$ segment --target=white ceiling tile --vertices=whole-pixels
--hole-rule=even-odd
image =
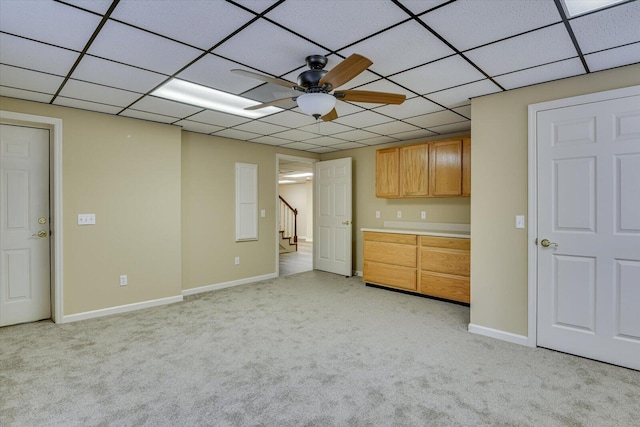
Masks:
[[[321,153],[326,153],[338,151],[340,150],[330,147],[315,147],[317,148],[312,148],[305,151],[323,154]]]
[[[370,138],[361,140],[358,142],[366,145],[377,145],[387,143],[396,142],[399,140],[397,139],[392,137],[386,136],[377,136],[379,137]]]
[[[101,14],[105,14],[113,2],[112,0],[64,0],[65,2],[87,10],[89,10]]]
[[[501,91],[499,87],[488,79],[480,81],[433,93],[425,95],[430,99],[446,107],[451,108],[469,104],[471,98]]]
[[[65,106],[80,109],[105,113],[110,114],[116,114],[123,109],[122,108],[114,106],[104,104],[81,100],[77,99],[67,98],[63,96],[58,96],[55,100],[53,104],[56,105]]]
[[[388,116],[400,119],[411,117],[441,110],[442,107],[432,102],[421,97],[416,97],[405,100],[403,104],[397,105],[387,105],[373,109],[374,111],[382,113]]]
[[[101,21],[101,17],[63,4],[47,0],[31,0],[27,1],[1,1],[0,28],[6,32],[63,47],[82,51]]]
[[[240,94],[256,86],[261,82],[232,73],[231,70],[239,66],[232,62],[214,55],[208,54],[177,75],[178,78],[234,94]]]
[[[257,13],[261,13],[263,12],[277,2],[279,0],[235,0],[235,2]]]
[[[278,27],[263,20],[258,20],[247,27],[217,48],[214,53],[262,71],[267,74],[278,76],[304,65],[306,56],[313,54],[323,54],[317,46]],[[244,68],[240,66],[236,68]]]
[[[356,52],[370,59],[374,63],[368,68],[373,71],[385,75],[395,73],[451,55],[455,52],[418,23],[412,20],[347,48],[339,53],[346,56]]]
[[[71,77],[75,79],[87,81],[142,93],[146,93],[150,91],[168,78],[166,75],[148,71],[115,62],[94,57],[89,55],[85,55],[80,62]]]
[[[333,121],[326,122],[322,121],[314,121],[312,124],[298,128],[302,130],[309,132],[317,133],[326,136],[348,131],[349,130],[353,130],[353,128]]]
[[[321,5],[312,6],[306,1],[294,1],[288,0],[268,13],[267,17],[331,50],[337,50],[361,39],[375,32],[379,31],[408,18],[406,13],[390,2],[363,0],[323,0]]]
[[[597,51],[630,43],[640,42],[640,1],[635,1],[626,3],[595,13],[586,15],[572,19],[570,23],[583,54],[587,54]]]
[[[131,0],[121,0],[111,16],[113,18],[202,49],[208,50],[238,28],[253,18],[253,14],[226,2],[203,0],[191,0],[185,5],[185,1],[163,0],[162,7],[157,7],[145,1]]]
[[[316,148],[319,146],[311,144],[304,142],[293,142],[295,143],[285,144],[287,145],[282,145],[283,148],[287,148],[299,150],[306,150]]]
[[[532,32],[513,38],[466,52],[465,55],[472,61],[491,76],[502,74],[577,56],[576,50],[564,25],[558,24],[553,26]]]
[[[206,110],[189,117],[190,120],[196,121],[223,127],[230,127],[238,125],[250,121],[250,119],[243,117],[224,113],[210,110]]]
[[[415,130],[417,131],[404,132],[391,135],[400,140],[405,141],[424,138],[430,137],[436,135],[435,133],[425,129]]]
[[[347,141],[355,141],[372,138],[379,136],[377,134],[363,130],[357,129],[335,135],[333,136],[336,138],[343,139]]]
[[[273,114],[260,119],[262,121],[278,125],[289,127],[293,127],[306,126],[315,123],[315,119],[311,116],[293,111],[284,111],[279,113]],[[306,129],[309,132],[313,132],[312,130]]]
[[[374,91],[404,94],[408,99],[417,95],[403,88],[397,84],[388,80],[382,79],[358,87],[354,90],[359,90]],[[363,103],[364,106],[372,107],[370,103]]]
[[[422,94],[445,89],[485,78],[482,74],[466,61],[458,56],[453,56],[393,76],[389,79]]]
[[[465,106],[454,108],[453,110],[460,114],[469,119],[471,118],[471,105],[465,105]]]
[[[209,134],[210,133],[216,132],[222,129],[221,127],[207,124],[193,121],[189,120],[182,120],[175,123],[176,125],[180,126],[185,130],[196,132]]]
[[[442,111],[428,114],[416,117],[405,119],[405,121],[419,127],[425,128],[429,128],[443,124],[448,124],[458,122],[462,120],[461,116],[453,112],[446,110]]]
[[[132,118],[133,118],[162,123],[168,123],[166,124],[173,123],[176,119],[173,117],[168,117],[163,115],[146,112],[136,110],[128,109],[119,115]]]
[[[364,111],[346,116],[340,117],[334,120],[339,123],[358,128],[366,127],[375,125],[391,121],[393,119],[382,115],[372,111]]]
[[[360,148],[368,146],[367,145],[355,142],[345,142],[347,143],[338,144],[331,147],[337,149],[342,150],[355,149]]]
[[[271,136],[260,136],[262,137],[253,138],[250,142],[255,142],[263,144],[279,146],[291,143],[291,141]]]
[[[336,138],[327,136],[323,136],[318,138],[317,138],[306,141],[306,142],[317,145],[324,146],[331,146],[339,144],[346,142],[346,140],[344,139]]]
[[[286,127],[258,121],[250,121],[252,122],[245,123],[241,125],[236,126],[235,129],[267,135],[276,133],[288,130]]]
[[[429,129],[442,135],[459,132],[469,131],[471,128],[471,121],[463,121],[459,122],[445,125],[430,127],[432,128]]]
[[[380,134],[386,135],[415,130],[417,130],[417,127],[411,124],[406,123],[398,121],[392,121],[392,122],[371,126],[366,128],[365,130],[373,132]]]
[[[152,96],[146,96],[131,106],[131,108],[142,111],[150,112],[178,118],[182,118],[190,116],[203,110],[203,108],[189,105]]]
[[[22,99],[31,101],[47,103],[51,100],[52,96],[51,94],[45,94],[37,92],[7,87],[0,85],[0,96]]]
[[[260,134],[252,133],[239,130],[235,129],[224,129],[226,130],[219,131],[215,133],[216,136],[220,136],[228,138],[236,139],[241,140],[247,140],[255,138],[260,137]]]
[[[62,77],[42,73],[9,66],[0,64],[0,85],[7,86],[19,89],[27,89],[31,91],[41,92],[49,94],[55,94],[64,80]]]
[[[590,54],[585,56],[589,69],[593,72],[638,62],[640,62],[640,42],[614,49],[606,50],[601,52]]]
[[[294,141],[305,141],[309,140],[313,138],[317,138],[319,136],[316,134],[307,132],[295,129],[284,131],[272,135],[280,138],[288,139]]]
[[[508,90],[516,88],[577,75],[584,74],[585,71],[581,61],[577,58],[574,58],[537,67],[532,68],[517,72],[495,77],[496,81]]]
[[[553,0],[517,1],[493,0],[458,0],[446,6],[440,8],[420,17],[423,21],[458,49],[462,51],[507,37],[554,23],[560,22],[561,18]]]
[[[401,5],[402,4],[413,13],[417,15],[441,5],[451,0],[400,0]]]
[[[198,50],[113,21],[108,21],[98,35],[88,51],[90,54],[143,68],[152,71],[168,74],[174,74],[187,63],[203,53]]]
[[[65,97],[88,101],[92,101],[103,104],[120,107],[120,109],[128,106],[142,96],[137,93],[122,90],[69,79],[59,94]]]
[[[0,33],[0,62],[4,64],[16,66],[34,70],[66,76],[78,57],[79,53],[64,49],[55,47],[9,35]]]

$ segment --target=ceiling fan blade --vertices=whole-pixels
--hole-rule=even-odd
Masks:
[[[331,121],[338,118],[338,115],[336,110],[335,108],[330,111],[330,112],[323,116],[322,115],[322,120],[325,121]]]
[[[236,74],[255,79],[274,84],[294,89],[299,87],[298,85],[292,82],[283,79],[275,78],[260,74],[244,70],[238,69],[233,69],[230,71]]]
[[[351,90],[342,90],[334,93],[337,99],[346,101],[370,103],[393,104],[401,104],[406,100],[406,95],[400,94],[371,91]]]
[[[289,102],[295,101],[296,97],[286,97],[288,98],[283,98],[264,103],[244,108],[244,110],[256,110],[270,106],[279,105],[285,104]]]
[[[325,84],[329,84],[333,88],[337,88],[355,77],[372,65],[372,61],[358,54],[353,54],[341,62],[326,74],[322,78],[319,82],[319,86],[321,87]]]

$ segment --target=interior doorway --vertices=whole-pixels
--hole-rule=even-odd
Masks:
[[[276,199],[277,212],[276,231],[277,269],[278,275],[283,276],[313,270],[313,173],[315,160],[299,157],[283,155],[277,155],[278,181]]]

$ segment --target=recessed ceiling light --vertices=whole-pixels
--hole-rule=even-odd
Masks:
[[[270,106],[257,110],[245,110],[244,108],[260,104],[259,102],[217,90],[188,82],[173,78],[150,94],[152,95],[188,104],[250,118],[257,118],[276,113],[283,110],[279,108]]]
[[[309,177],[313,176],[313,173],[308,172],[306,173],[301,173],[286,175],[282,176],[285,178],[294,178]]]
[[[587,13],[595,10],[604,8],[614,4],[622,2],[627,0],[563,0],[566,12],[569,17],[573,17]]]

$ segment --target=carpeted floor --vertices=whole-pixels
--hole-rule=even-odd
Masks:
[[[62,325],[45,322],[0,328],[0,426],[513,426],[639,426],[640,372],[546,350],[528,348],[468,333],[468,307],[363,286],[359,278],[348,278],[314,271],[188,297],[183,303]]]

